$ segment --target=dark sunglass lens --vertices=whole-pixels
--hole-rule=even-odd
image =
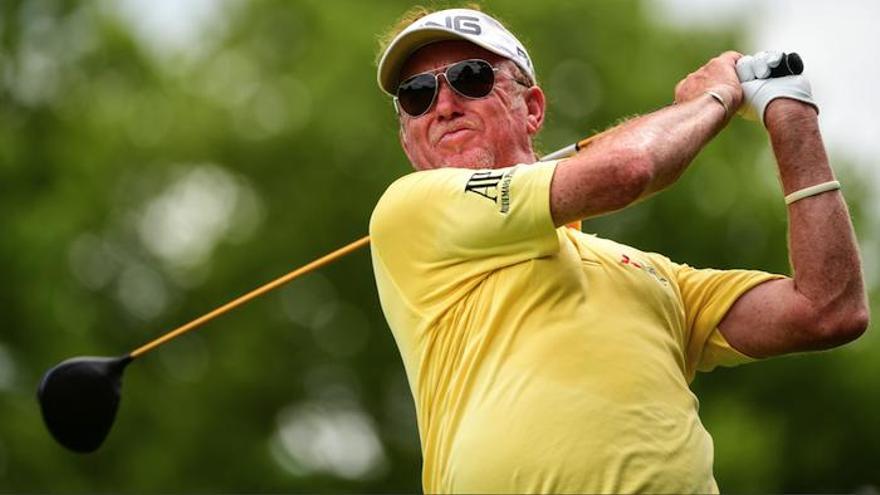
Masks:
[[[422,74],[411,78],[401,83],[398,89],[397,95],[400,106],[406,113],[412,116],[418,116],[426,112],[430,107],[433,101],[437,88],[437,81],[435,76],[430,74]]]
[[[451,86],[462,95],[472,98],[481,98],[487,96],[491,91],[494,84],[494,72],[491,66],[487,62],[478,60],[469,60],[451,66],[447,72],[447,78]]]

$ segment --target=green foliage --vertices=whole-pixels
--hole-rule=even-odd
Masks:
[[[64,451],[47,436],[33,394],[43,370],[73,355],[119,355],[260,284],[365,234],[372,207],[390,182],[410,169],[398,145],[392,105],[377,89],[373,62],[376,38],[410,5],[406,2],[314,1],[217,2],[212,21],[191,51],[170,54],[139,41],[135,22],[123,21],[114,3],[44,1],[2,3],[0,23],[0,300],[5,318],[0,342],[0,490],[15,492],[412,492],[420,489],[420,456],[413,408],[398,353],[379,308],[366,249],[261,299],[140,360],[127,370],[119,418],[105,445],[95,455],[79,456]],[[880,455],[878,339],[870,333],[851,347],[819,355],[784,358],[702,376],[696,381],[705,423],[716,439],[716,472],[721,488],[733,492],[846,491],[880,483],[876,460]],[[738,32],[681,32],[654,23],[644,5],[632,1],[486,2],[528,45],[549,98],[549,118],[539,144],[546,152],[612,125],[623,116],[645,113],[670,103],[675,82],[714,55],[739,44]],[[585,229],[697,266],[742,267],[787,272],[784,212],[766,137],[758,126],[737,120],[698,157],[693,167],[671,191],[621,213],[588,222]],[[839,166],[862,236],[878,238],[856,172]],[[329,442],[354,456],[321,464],[290,445]],[[333,417],[353,436],[309,438]],[[299,430],[290,418],[312,418]]]

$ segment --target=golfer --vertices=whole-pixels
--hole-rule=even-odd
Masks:
[[[371,218],[372,259],[382,307],[401,354],[416,407],[423,458],[423,489],[427,492],[503,493],[574,492],[708,493],[719,490],[713,476],[713,442],[698,416],[698,400],[688,386],[696,372],[786,353],[834,347],[857,338],[867,327],[868,311],[858,252],[847,208],[826,157],[808,82],[801,76],[764,79],[781,54],[763,53],[737,63],[740,53],[721,53],[676,85],[674,105],[629,120],[599,136],[576,155],[558,161],[538,162],[532,143],[545,118],[545,97],[527,49],[501,23],[484,13],[467,9],[409,12],[382,51],[378,67],[378,84],[395,101],[401,145],[416,171],[394,182],[379,201]],[[766,127],[777,161],[789,217],[792,278],[758,271],[699,269],[580,231],[579,220],[620,210],[670,186],[738,111],[751,115]]]

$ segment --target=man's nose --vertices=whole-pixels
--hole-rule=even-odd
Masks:
[[[463,97],[453,90],[446,78],[445,74],[440,74],[437,79],[438,85],[438,91],[435,108],[438,118],[446,119],[455,117],[462,114],[461,107]]]

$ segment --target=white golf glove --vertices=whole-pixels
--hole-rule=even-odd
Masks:
[[[736,71],[741,83],[745,100],[738,113],[748,120],[759,120],[764,124],[764,114],[769,103],[776,98],[789,98],[809,104],[819,111],[818,107],[812,98],[810,83],[803,75],[796,75],[774,78],[769,78],[771,69],[776,67],[781,63],[783,54],[777,51],[764,51],[756,54],[743,56],[737,61]]]

